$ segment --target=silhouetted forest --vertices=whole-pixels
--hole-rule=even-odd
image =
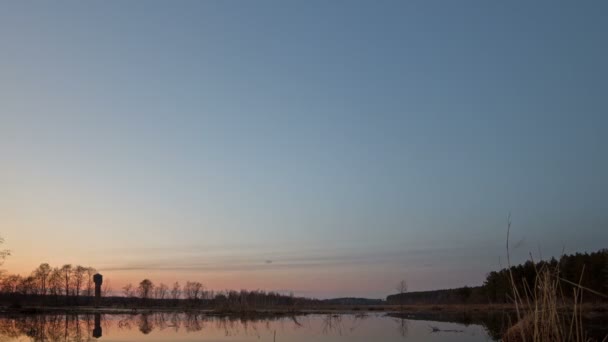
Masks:
[[[484,292],[490,302],[510,302],[509,296],[512,292],[511,288],[509,271],[512,272],[519,293],[527,293],[534,285],[537,273],[540,269],[549,269],[554,276],[562,280],[560,284],[563,296],[567,298],[572,296],[574,286],[579,285],[590,290],[585,292],[584,297],[587,301],[596,301],[606,299],[593,293],[608,293],[608,248],[592,253],[578,253],[570,255],[563,255],[558,261],[554,257],[547,261],[536,262],[531,261],[495,272],[490,272],[487,276],[483,286]]]
[[[7,300],[12,305],[18,306],[24,299],[28,299],[27,302],[43,304],[80,305],[91,303],[94,292],[94,287],[93,276],[97,271],[92,267],[87,267],[79,265],[74,266],[70,264],[66,264],[60,267],[52,267],[47,263],[43,263],[30,273],[30,275],[24,276],[12,274],[3,274],[0,280],[0,298],[6,304]],[[104,289],[109,292],[109,281]]]
[[[353,297],[346,297],[342,298],[336,298],[321,300],[322,304],[333,305],[355,305],[362,306],[377,305],[381,305],[385,304],[384,300],[378,299],[357,298]]]
[[[234,290],[216,291],[207,289],[200,281],[188,281],[182,285],[178,282],[168,285],[161,283],[157,284],[146,278],[136,285],[128,284],[118,291],[112,290],[108,278],[102,285],[102,300],[96,304],[93,299],[94,293],[93,275],[97,272],[93,267],[65,265],[55,268],[44,262],[27,276],[4,274],[0,279],[0,304],[16,308],[24,306],[86,306],[95,304],[100,306],[121,308],[144,307],[173,307],[244,311],[266,308],[299,309],[309,307],[340,305],[383,305],[384,301],[355,298],[343,298],[327,300],[320,300],[260,290]],[[386,303],[393,305],[432,304],[469,304],[512,303],[511,272],[519,292],[526,293],[535,286],[534,282],[539,271],[547,269],[560,279],[563,298],[572,297],[573,287],[579,285],[587,289],[583,298],[586,302],[608,301],[602,294],[608,293],[608,248],[592,253],[578,253],[535,263],[531,261],[497,271],[490,272],[482,286],[431,291],[409,292],[388,296]]]
[[[102,298],[98,305],[103,306],[124,308],[139,307],[170,307],[209,308],[225,310],[249,310],[268,307],[281,307],[287,309],[307,304],[320,302],[316,300],[260,290],[251,291],[243,290],[237,291],[233,290],[217,291],[209,290],[199,281],[188,281],[182,286],[179,282],[175,282],[169,286],[163,283],[156,284],[148,279],[144,279],[136,286],[127,283],[121,290],[122,296],[117,296],[110,286],[110,281],[105,278],[101,292]],[[0,303],[14,308],[19,308],[23,306],[85,306],[94,304],[94,288],[93,275],[97,272],[94,268],[67,264],[60,267],[52,267],[44,262],[27,276],[8,274],[2,276],[0,280]]]
[[[487,274],[485,282],[482,286],[428,291],[412,292],[387,296],[387,303],[395,305],[422,304],[465,304],[512,303],[512,288],[510,276],[511,272],[519,293],[530,293],[529,289],[534,287],[537,274],[540,270],[549,269],[555,277],[559,277],[563,297],[568,298],[572,296],[575,283],[591,291],[586,291],[582,299],[587,302],[607,301],[606,297],[593,293],[608,294],[608,248],[592,253],[578,253],[570,255],[564,255],[558,260],[554,258],[544,261],[535,262],[531,261]]]

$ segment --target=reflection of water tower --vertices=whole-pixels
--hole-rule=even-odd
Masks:
[[[98,338],[102,337],[101,318],[101,314],[99,313],[95,313],[94,318],[95,325],[94,328],[92,335],[93,337]]]
[[[95,284],[95,304],[98,305],[99,305],[101,296],[101,287],[103,279],[102,275],[98,273],[93,276],[93,280]]]

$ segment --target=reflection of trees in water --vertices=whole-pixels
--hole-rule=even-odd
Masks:
[[[94,336],[108,336],[113,329],[137,332],[146,335],[156,330],[161,331],[169,329],[176,333],[196,333],[208,329],[221,332],[226,336],[252,336],[260,339],[267,335],[272,337],[276,330],[277,339],[282,332],[302,330],[314,333],[343,335],[355,331],[368,318],[367,314],[348,315],[332,314],[317,316],[274,315],[230,316],[210,316],[200,313],[159,312],[155,313],[149,312],[136,314],[114,314],[22,315],[0,318],[0,340],[7,339],[16,339],[26,336],[35,341],[51,341],[78,342],[95,341]]]
[[[504,333],[516,319],[514,313],[504,312],[480,312],[460,312],[454,313],[450,312],[440,313],[418,313],[411,315],[407,315],[399,313],[393,313],[386,315],[394,318],[396,322],[411,320],[422,320],[442,322],[449,322],[462,324],[466,326],[473,324],[481,325],[486,331],[490,338],[494,340],[498,340],[502,337]]]
[[[342,320],[342,316],[337,314],[328,314],[322,318],[322,332],[325,334],[335,333],[342,336],[343,329]]]
[[[173,328],[175,332],[178,332],[180,330],[181,326],[181,322],[179,313],[175,313],[177,312],[171,314],[170,323],[170,327],[172,327]]]
[[[222,331],[225,336],[253,336],[259,338],[261,338],[263,331],[269,334],[273,334],[275,330],[286,330],[285,323],[291,323],[290,328],[294,330],[300,329],[303,325],[296,317],[283,315],[281,316],[273,316],[259,317],[251,316],[243,317],[233,316],[211,317],[206,317],[206,320],[213,321],[215,329],[219,331]]]
[[[243,328],[244,334],[244,335],[249,336],[254,336],[258,338],[259,339],[260,338],[260,334],[257,327],[257,323],[255,322],[251,322],[245,321],[241,323]]]
[[[117,324],[118,328],[122,330],[122,329],[131,330],[134,323],[135,315],[127,315],[120,319],[119,319]]]
[[[168,315],[165,313],[161,312],[156,315],[153,316],[154,321],[154,325],[161,331],[165,330],[168,326]]]
[[[481,323],[490,337],[497,340],[501,339],[503,335],[506,331],[516,320],[515,313],[493,313],[486,315]],[[473,323],[479,323],[478,321]]]
[[[289,318],[293,321],[294,325],[294,327],[302,327],[302,324],[301,324],[296,316],[290,316]]]
[[[363,323],[363,322],[369,318],[369,315],[366,313],[360,313],[355,315],[350,328],[349,330],[352,332],[353,332],[359,328]]]
[[[62,341],[81,342],[93,340],[92,333],[94,328],[93,315],[32,315],[28,316],[19,316],[0,319],[0,336],[15,339],[25,336],[29,337],[34,341]]]
[[[346,333],[352,333],[359,329],[363,322],[369,318],[368,314],[364,313],[354,315],[336,314],[328,314],[324,316],[321,320],[321,333],[328,335],[334,334],[342,336]]]
[[[202,321],[203,321],[202,315],[197,313],[190,313],[185,315],[185,320],[183,320],[183,324],[187,332],[197,332],[202,330],[204,326],[203,325]]]
[[[144,334],[148,334],[153,330],[155,326],[154,327],[153,319],[150,318],[151,314],[141,314],[140,316],[139,314],[138,326],[139,330]]]
[[[397,328],[399,335],[403,337],[403,338],[407,337],[409,329],[408,320],[407,320],[404,318],[395,318],[394,320],[397,324]]]
[[[158,313],[145,313],[139,314],[121,315],[121,318],[117,320],[116,326],[122,330],[133,330],[136,326],[138,330],[144,334],[148,334],[157,329],[160,331],[170,328],[175,332],[178,332],[184,330],[189,333],[203,330],[205,322],[211,319],[200,313],[180,313],[176,312],[170,313],[160,312]]]

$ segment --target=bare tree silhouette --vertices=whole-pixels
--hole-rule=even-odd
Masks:
[[[134,289],[132,284],[130,283],[129,283],[122,287],[124,297],[130,298],[134,297]]]
[[[176,301],[181,297],[181,287],[179,283],[180,282],[175,282],[173,285],[171,292],[171,298]]]
[[[80,292],[82,288],[84,281],[85,275],[87,271],[87,268],[83,266],[79,265],[77,265],[72,271],[73,291],[75,296],[78,297],[80,296]]]
[[[72,265],[70,264],[66,264],[61,267],[62,278],[63,280],[63,286],[65,290],[65,296],[69,296],[70,292],[71,279],[72,271]]]
[[[166,284],[162,283],[154,289],[154,298],[157,299],[165,299],[165,295],[166,296],[168,291],[168,287]]]
[[[94,286],[93,275],[97,273],[96,269],[92,267],[87,267],[86,270],[86,275],[87,279],[86,284],[86,296],[93,296],[94,292]]]
[[[137,290],[139,297],[143,299],[147,299],[150,298],[153,292],[154,286],[153,282],[148,279],[143,279],[140,283]]]
[[[401,306],[403,306],[404,300],[405,300],[404,295],[407,291],[408,287],[407,286],[407,282],[404,280],[402,280],[397,284],[396,289],[399,295],[399,301]]]
[[[47,281],[52,270],[49,264],[47,263],[43,263],[39,265],[39,266],[33,273],[38,283],[40,291],[39,291],[41,295],[46,295],[47,291]]]
[[[101,296],[103,297],[107,297],[111,295],[113,290],[109,279],[106,279],[104,283],[103,284],[101,291]]]
[[[1,266],[6,258],[6,257],[10,256],[10,250],[6,249],[2,250],[0,250],[0,264]],[[5,241],[4,238],[0,237],[0,245],[4,244]]]

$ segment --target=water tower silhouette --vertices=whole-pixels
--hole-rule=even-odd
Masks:
[[[95,284],[95,304],[98,305],[99,305],[101,296],[101,286],[103,281],[103,277],[101,274],[97,273],[98,274],[93,275],[93,280]]]

